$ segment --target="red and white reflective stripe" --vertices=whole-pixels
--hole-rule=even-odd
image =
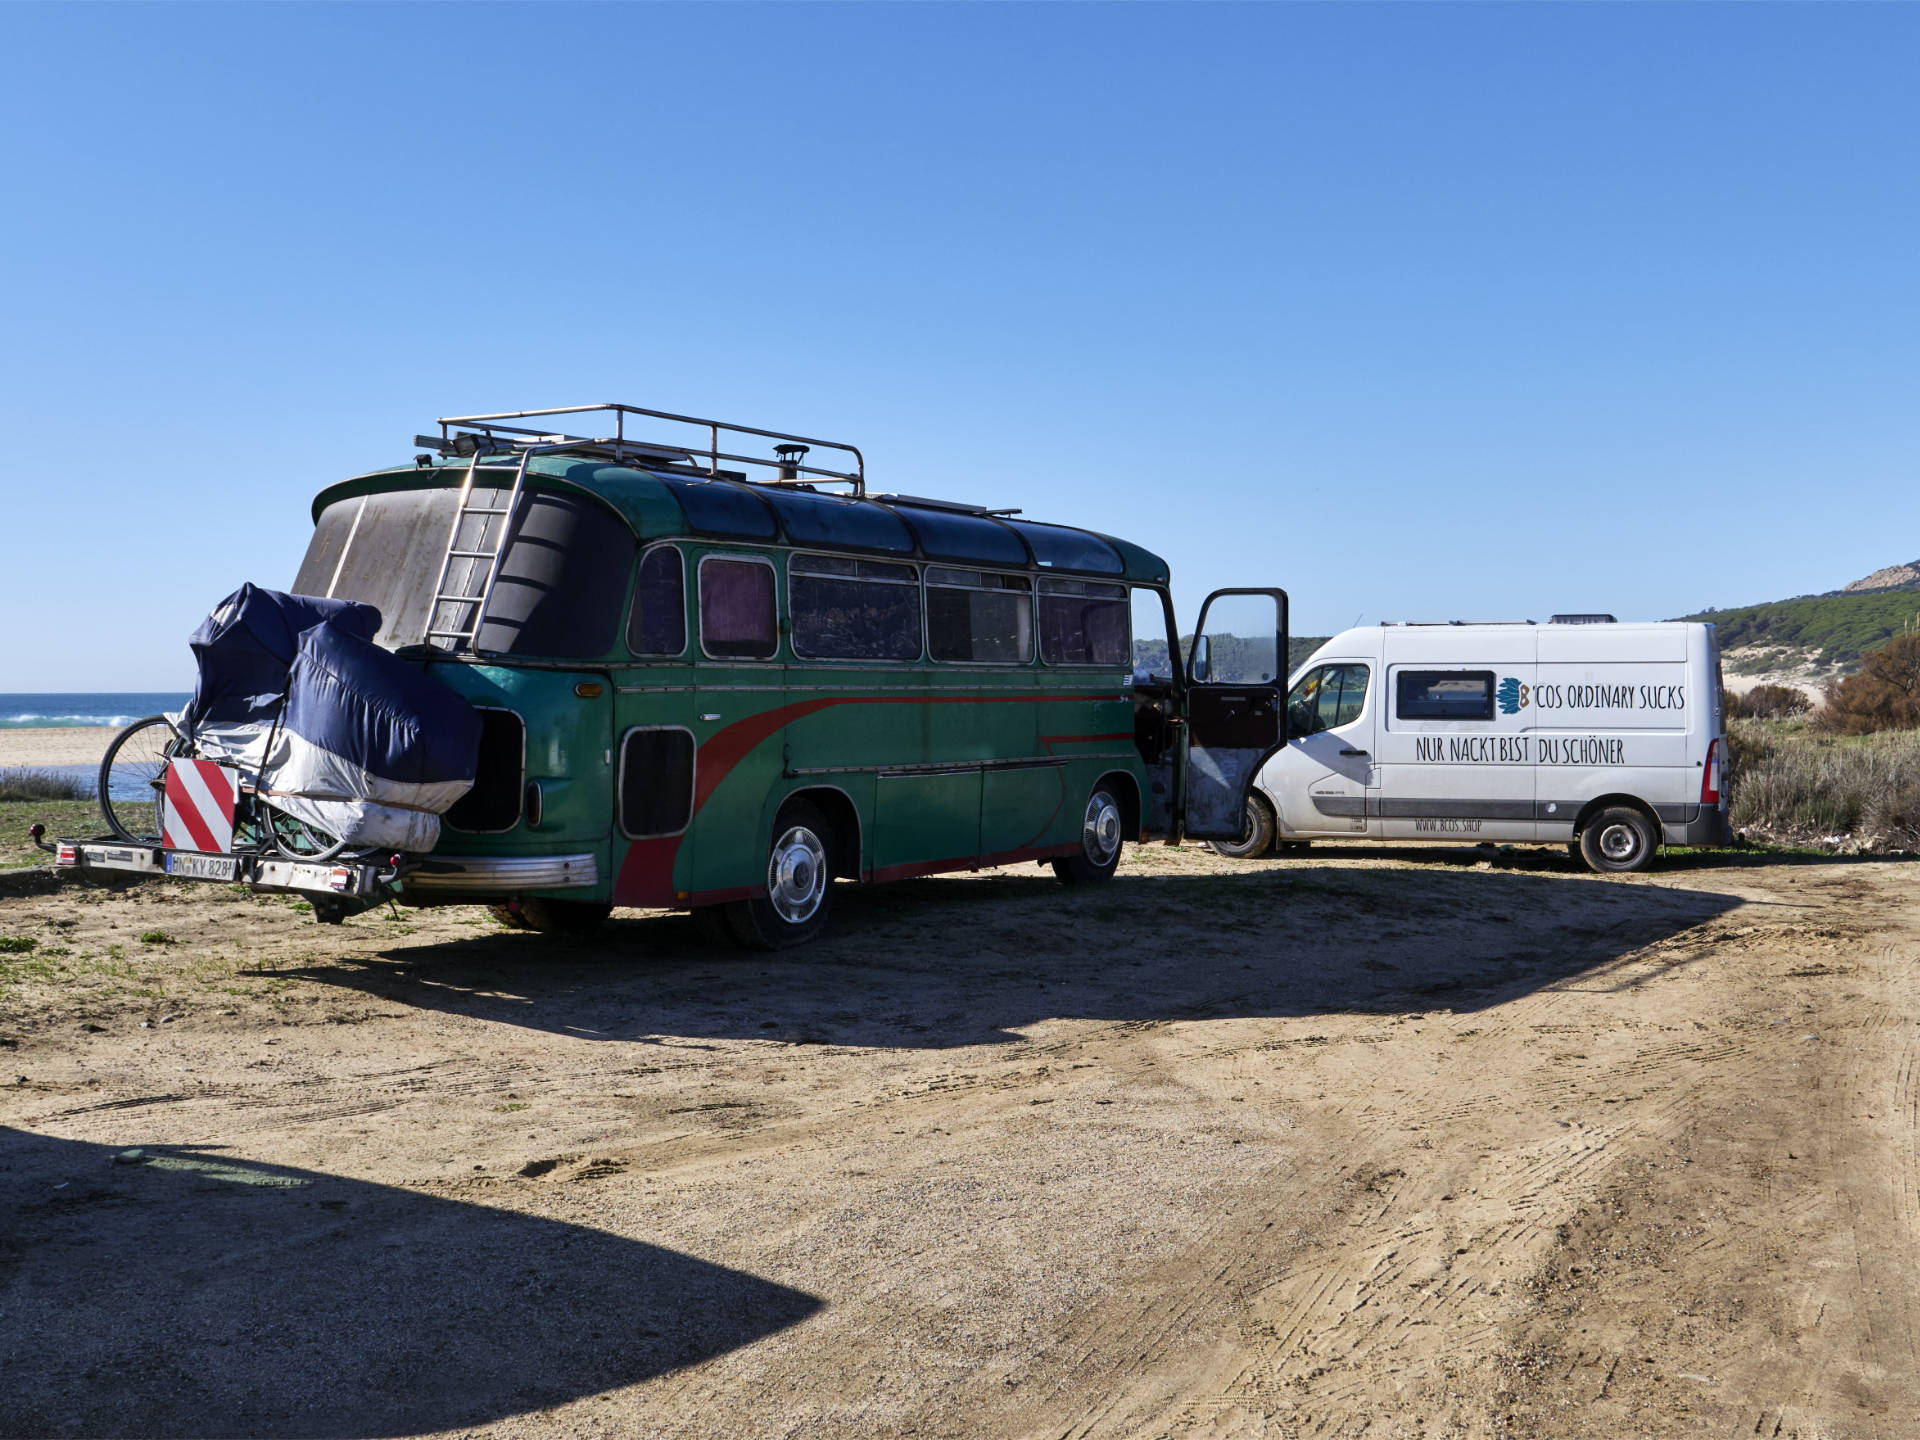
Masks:
[[[238,772],[210,761],[177,759],[170,761],[166,780],[162,840],[165,847],[227,854],[231,850],[238,785]]]

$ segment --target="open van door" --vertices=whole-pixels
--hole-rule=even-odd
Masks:
[[[1183,833],[1202,839],[1238,839],[1244,831],[1247,793],[1262,764],[1285,743],[1284,697],[1288,648],[1288,597],[1282,589],[1218,589],[1203,604],[1188,662],[1185,784],[1182,791]]]

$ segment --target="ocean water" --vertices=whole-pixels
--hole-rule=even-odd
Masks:
[[[0,693],[0,729],[88,726],[123,727],[134,720],[157,713],[178,711],[190,698],[190,692],[93,692],[85,693]]]

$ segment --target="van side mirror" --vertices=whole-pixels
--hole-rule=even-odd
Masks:
[[[1208,679],[1210,670],[1210,650],[1209,639],[1204,633],[1194,638],[1191,665],[1191,674],[1194,681],[1203,683]]]

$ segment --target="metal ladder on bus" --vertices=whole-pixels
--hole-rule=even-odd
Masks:
[[[438,637],[454,642],[447,648],[458,649],[461,641],[477,650],[477,637],[491,592],[498,576],[510,519],[521,493],[532,448],[522,449],[517,460],[484,462],[478,453],[473,457],[461,489],[439,574],[433,586],[433,597],[425,639],[430,646]],[[504,506],[479,506],[472,504],[478,475],[485,471],[514,472],[512,485]],[[470,517],[503,517],[492,548],[459,548],[463,520]],[[445,589],[454,563],[459,560],[487,561],[486,575],[478,593],[449,592]],[[447,626],[435,626],[442,604],[456,607]],[[486,534],[486,519],[482,518],[480,533],[483,541]],[[459,607],[470,607],[464,622]],[[466,584],[470,591],[473,572],[469,572]]]

